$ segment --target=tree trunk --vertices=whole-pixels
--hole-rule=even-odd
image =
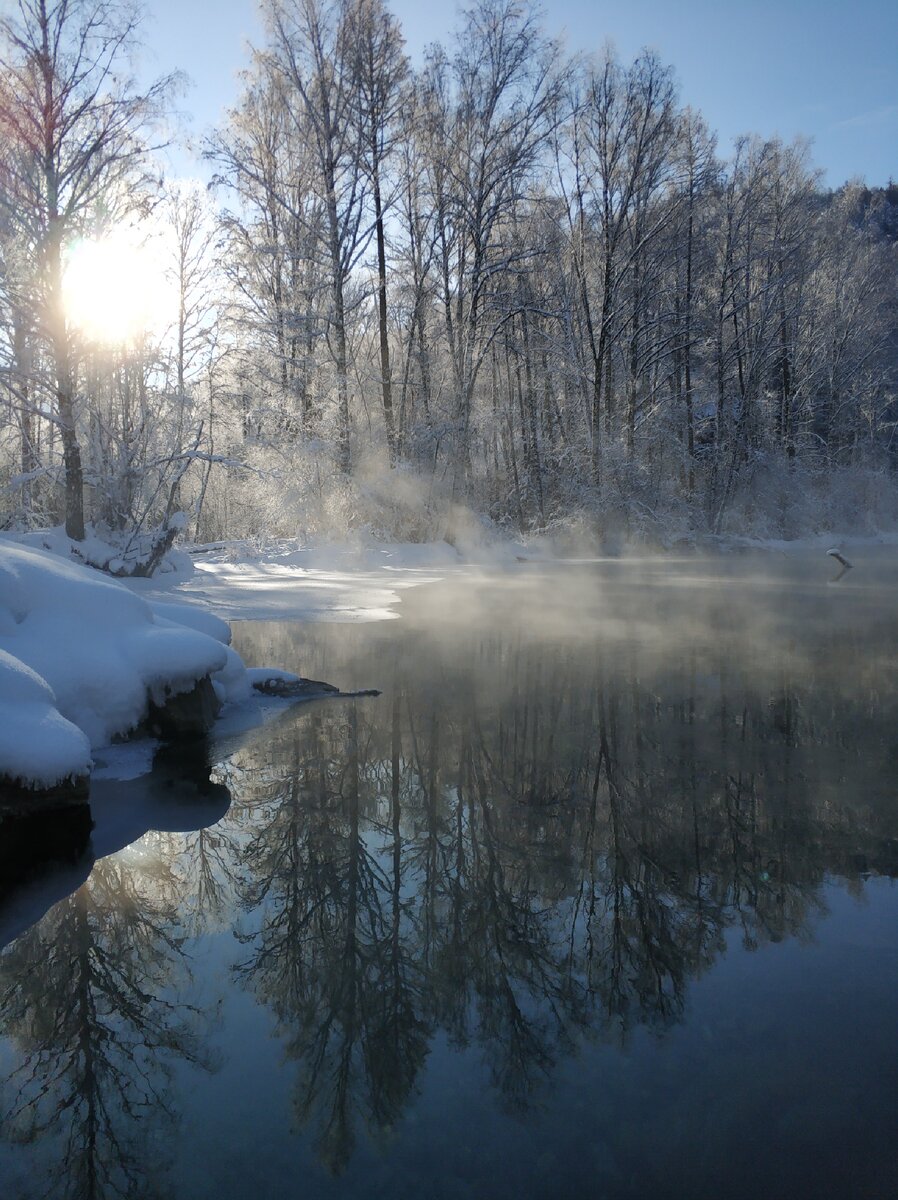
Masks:
[[[68,331],[62,301],[62,277],[61,254],[57,235],[54,230],[51,234],[48,268],[50,288],[52,343],[56,381],[56,399],[62,445],[65,483],[65,530],[68,537],[77,542],[85,538],[82,459],[75,421],[75,385],[68,340]]]
[[[384,226],[380,187],[380,181],[375,149],[373,184],[378,268],[378,313],[382,394],[385,424],[391,466],[395,466],[397,458],[397,446],[392,398],[391,371],[388,336],[385,243]]]
[[[59,209],[59,179],[56,150],[56,132],[53,119],[46,119],[44,129],[43,172],[47,198],[47,255],[46,259],[48,314],[56,381],[57,406],[62,441],[65,482],[65,528],[67,536],[76,541],[84,540],[83,474],[80,447],[75,426],[75,384],[62,291],[63,272],[61,244],[63,233]],[[54,67],[49,46],[49,26],[45,20],[42,25],[43,47],[40,64],[43,78],[45,110],[49,115],[55,112],[56,104]]]

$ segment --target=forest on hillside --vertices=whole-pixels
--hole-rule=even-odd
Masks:
[[[226,120],[203,140],[210,186],[167,177],[162,165],[179,81],[169,77],[141,90],[129,72],[139,27],[131,7],[117,0],[17,0],[0,23],[0,526],[14,530],[62,524],[76,541],[92,526],[114,537],[178,528],[199,541],[241,537],[342,537],[355,531],[402,541],[575,530],[592,538],[634,537],[657,542],[734,532],[783,537],[836,527],[868,531],[898,524],[898,185],[822,187],[806,146],[748,135],[725,147],[678,89],[674,69],[649,51],[626,63],[607,47],[591,58],[570,57],[526,0],[474,0],[450,45],[432,45],[418,69],[406,57],[401,27],[383,0],[263,0],[266,40],[250,55]],[[135,263],[124,294],[115,294],[96,254]],[[72,287],[79,255],[88,246],[86,286]]]

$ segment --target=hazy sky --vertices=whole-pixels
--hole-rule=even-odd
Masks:
[[[898,2],[894,0],[683,0],[552,0],[544,5],[546,30],[564,35],[568,49],[590,52],[612,39],[623,59],[630,59],[644,46],[651,46],[675,68],[683,101],[701,110],[718,134],[722,151],[738,133],[778,134],[787,139],[801,133],[813,138],[812,156],[832,187],[856,175],[876,185],[898,175]],[[245,63],[245,43],[262,39],[254,0],[146,0],[145,69],[160,73],[181,67],[194,80],[181,105],[192,114],[189,130],[199,136],[238,95],[236,74]],[[409,52],[416,61],[428,42],[446,39],[456,23],[457,6],[425,0],[387,0],[403,27]]]

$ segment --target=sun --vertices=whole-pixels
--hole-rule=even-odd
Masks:
[[[88,339],[110,345],[132,342],[143,335],[162,333],[177,308],[172,282],[166,277],[164,248],[160,237],[129,228],[112,232],[99,239],[78,241],[68,250],[63,287],[65,309],[70,322]]]

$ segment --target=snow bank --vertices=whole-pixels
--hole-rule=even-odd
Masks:
[[[5,651],[0,649],[0,772],[10,779],[48,789],[66,778],[81,776],[88,772],[91,763],[90,744],[82,730],[62,716],[56,708],[54,695],[48,684],[32,669]]]
[[[133,729],[145,715],[150,697],[161,703],[166,695],[189,690],[202,676],[211,675],[221,700],[241,699],[251,691],[241,661],[226,643],[231,639],[226,624],[210,614],[180,604],[151,604],[124,585],[48,553],[0,539],[0,713],[0,773],[46,787],[87,769],[89,750]]]
[[[227,645],[231,643],[231,630],[226,621],[203,609],[193,605],[151,600],[150,604],[159,624],[166,622],[193,629]]]

